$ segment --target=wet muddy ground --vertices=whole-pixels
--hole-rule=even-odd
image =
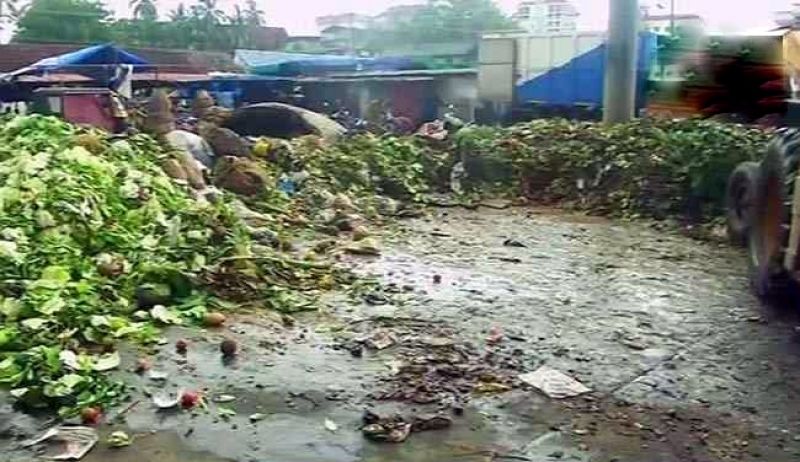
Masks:
[[[384,461],[579,461],[622,462],[800,460],[800,347],[794,313],[762,307],[748,292],[744,256],[739,250],[667,234],[642,226],[529,209],[482,210],[438,209],[425,218],[406,221],[386,232],[382,257],[351,257],[346,262],[359,273],[376,275],[387,290],[356,304],[345,297],[332,297],[318,313],[299,316],[291,327],[276,316],[240,316],[223,331],[172,330],[168,343],[153,358],[154,370],[167,373],[166,382],[120,371],[136,389],[131,405],[111,413],[102,433],[123,429],[135,437],[132,447],[110,450],[102,441],[84,461]],[[404,443],[375,443],[361,433],[365,409],[381,415],[441,415],[452,421],[450,428],[412,433]],[[594,391],[581,397],[557,401],[519,383],[516,377],[545,364],[576,378]],[[46,427],[48,420],[15,413],[6,404],[0,410],[0,442],[5,460],[31,460],[32,453],[19,447],[21,442]],[[157,411],[147,395],[176,392],[181,389],[202,389],[209,402],[208,411]],[[225,336],[237,338],[242,351],[234,362],[222,363],[217,344]],[[190,340],[186,357],[175,354],[172,344],[181,337]],[[434,363],[439,375],[416,376],[413,371]],[[141,353],[131,348],[123,362],[130,366]],[[368,347],[376,339],[390,344],[383,350]],[[222,404],[214,401],[223,394],[236,399]]]

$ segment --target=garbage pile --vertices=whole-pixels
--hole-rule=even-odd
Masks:
[[[77,127],[52,117],[33,115],[0,120],[0,364],[0,382],[22,406],[58,409],[62,417],[115,404],[125,398],[125,384],[109,379],[107,372],[120,366],[117,344],[123,341],[146,344],[160,341],[160,328],[178,324],[205,324],[225,317],[219,312],[234,308],[271,309],[287,313],[313,307],[319,293],[353,282],[354,278],[331,264],[338,252],[376,256],[380,251],[368,227],[370,221],[410,212],[400,200],[416,200],[430,188],[430,175],[444,160],[418,140],[366,135],[333,142],[315,135],[291,140],[243,137],[206,117],[200,119],[195,132],[175,130],[165,95],[155,95],[143,127],[153,135],[113,136],[101,131]],[[303,230],[324,238],[298,249],[291,240]]]
[[[654,216],[686,213],[711,214],[721,209],[726,176],[737,162],[756,157],[770,135],[760,130],[703,121],[641,121],[612,127],[555,120],[537,121],[508,128],[464,127],[455,136],[433,140],[422,136],[360,135],[334,140],[308,135],[291,140],[243,137],[209,119],[200,121],[197,134],[174,129],[162,103],[149,119],[160,141],[142,134],[121,138],[71,125],[50,116],[21,116],[0,120],[0,382],[23,406],[56,408],[64,417],[123,400],[126,386],[108,378],[106,372],[120,366],[116,344],[124,340],[147,344],[159,341],[161,327],[177,324],[203,324],[231,306],[291,312],[312,307],[319,293],[352,282],[352,277],[331,265],[338,252],[373,256],[381,253],[369,227],[374,221],[419,214],[415,205],[429,194],[452,186],[453,170],[463,171],[473,192],[502,190],[607,213]],[[401,375],[406,385],[417,386],[441,363],[433,357],[422,374]],[[311,245],[297,248],[291,240],[300,233],[313,236]],[[392,399],[414,399],[400,387]],[[467,374],[464,389],[474,387],[473,375]]]
[[[727,177],[739,162],[759,159],[771,135],[769,131],[758,128],[696,119],[682,120],[640,119],[630,123],[611,126],[589,122],[577,122],[553,119],[533,121],[508,128],[468,127],[456,135],[457,150],[463,155],[468,185],[473,191],[499,185],[515,195],[523,195],[536,200],[568,205],[598,213],[634,217],[663,218],[681,216],[692,221],[705,221],[722,215]]]
[[[280,219],[251,210],[233,195],[166,174],[177,155],[143,134],[118,140],[103,132],[75,127],[56,118],[33,115],[0,120],[0,350],[0,382],[22,406],[56,408],[63,417],[119,402],[125,395],[125,385],[109,378],[106,372],[118,367],[121,361],[115,345],[124,340],[145,344],[159,341],[159,330],[162,326],[201,324],[221,316],[208,314],[232,307],[269,307],[288,310],[305,303],[322,289],[335,287],[340,274],[324,262],[299,261],[270,239],[280,234]],[[273,246],[258,243],[266,235]]]
[[[703,120],[639,119],[630,123],[610,126],[593,122],[579,122],[556,119],[537,120],[508,127],[467,125],[447,119],[423,125],[416,134],[408,136],[362,134],[341,135],[340,130],[294,130],[300,125],[276,122],[275,114],[310,114],[326,123],[315,122],[314,128],[337,124],[321,115],[287,105],[266,104],[249,106],[219,118],[213,106],[197,112],[200,123],[197,131],[217,157],[233,156],[248,162],[236,161],[248,173],[238,175],[235,184],[245,182],[245,187],[234,192],[252,197],[264,191],[267,184],[279,183],[283,192],[292,195],[300,190],[299,184],[309,179],[327,189],[363,199],[374,194],[410,201],[424,201],[431,192],[452,192],[468,201],[476,196],[497,195],[523,196],[541,202],[549,202],[602,214],[628,217],[679,218],[691,222],[706,222],[722,216],[727,178],[738,163],[759,158],[772,133],[761,128]],[[260,133],[287,137],[298,136],[293,140],[260,137]],[[230,190],[230,181],[218,184]],[[300,136],[315,132],[319,136]]]

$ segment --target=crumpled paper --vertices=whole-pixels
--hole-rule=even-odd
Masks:
[[[99,438],[96,430],[90,427],[80,426],[63,426],[51,428],[37,438],[23,443],[23,447],[28,447],[50,441],[62,443],[63,451],[57,454],[44,456],[44,458],[52,460],[80,460],[95,446]]]
[[[534,372],[521,375],[519,377],[521,381],[538,389],[550,398],[557,399],[562,399],[581,395],[592,391],[587,387],[573,378],[568,376],[557,370],[546,366],[542,366]]]

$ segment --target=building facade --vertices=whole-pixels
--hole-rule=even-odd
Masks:
[[[796,27],[800,22],[800,3],[791,3],[791,9],[773,12],[773,18],[778,26],[784,28]]]
[[[320,31],[320,42],[322,47],[333,53],[345,53],[352,54],[356,52],[361,41],[364,33],[372,24],[372,17],[353,13],[345,13],[336,15],[323,16],[316,18],[316,23]]]
[[[642,18],[643,24],[643,28],[648,31],[659,34],[668,35],[672,34],[672,28],[679,29],[689,33],[702,33],[705,28],[705,22],[701,16],[693,14],[681,14],[671,15],[667,14],[665,15],[646,15]]]
[[[418,5],[399,5],[388,8],[387,10],[373,18],[375,25],[382,27],[391,27],[391,26],[412,21],[420,11],[424,10],[427,6],[423,5]]]
[[[527,0],[520,3],[516,12],[512,17],[523,29],[530,33],[540,35],[555,35],[574,34],[577,30],[577,20],[579,13],[571,0]]]
[[[321,31],[333,27],[345,28],[364,29],[368,28],[372,24],[372,19],[370,16],[353,13],[345,13],[343,14],[321,16],[315,19],[317,26]]]

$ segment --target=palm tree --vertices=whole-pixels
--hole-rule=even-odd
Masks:
[[[264,25],[264,11],[259,9],[255,1],[256,0],[247,0],[246,2],[247,8],[244,14],[246,22],[248,26],[260,26]]]
[[[226,20],[224,12],[219,9],[217,5],[217,0],[199,0],[198,3],[190,7],[190,20],[193,26],[193,32],[196,38],[195,42],[202,49],[223,48],[228,41],[226,38],[227,32],[218,26]]]
[[[226,19],[224,12],[218,8],[217,0],[199,0],[197,5],[193,7],[197,10],[201,17],[209,24],[218,24]]]
[[[30,5],[19,5],[17,0],[0,0],[0,32],[6,24],[13,25],[24,15],[29,6]]]
[[[134,18],[146,21],[155,21],[158,15],[157,8],[154,0],[130,0],[129,6],[133,8],[133,14]]]
[[[227,23],[229,26],[231,33],[231,43],[234,49],[246,46],[248,40],[249,30],[246,17],[239,5],[234,5],[234,14],[227,16]]]
[[[185,5],[180,2],[176,8],[169,12],[169,19],[175,22],[185,20],[188,16]]]
[[[193,32],[194,26],[188,10],[184,3],[179,3],[175,9],[171,10],[168,14],[169,22],[163,23],[164,37],[165,44],[172,47],[179,48],[190,48],[193,44],[194,36]]]

